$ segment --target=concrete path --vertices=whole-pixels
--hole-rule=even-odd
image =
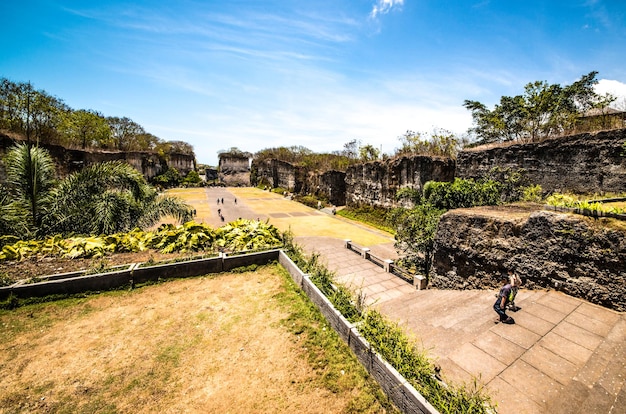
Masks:
[[[555,291],[529,291],[521,288],[516,301],[521,310],[510,314],[516,321],[515,325],[495,324],[496,315],[492,308],[495,290],[480,290],[462,291],[429,289],[420,291],[345,247],[344,239],[351,239],[354,233],[349,231],[343,237],[311,235],[301,230],[294,239],[309,253],[318,253],[329,269],[336,273],[336,280],[365,295],[366,302],[400,325],[421,344],[442,368],[442,375],[450,382],[471,384],[476,377],[498,404],[498,413],[601,413],[626,414],[626,315],[606,309]],[[227,214],[237,217],[266,219],[286,214],[292,223],[309,214],[281,213],[282,201],[269,203],[277,210],[268,209],[266,202],[261,211],[254,199],[245,198],[235,189],[209,189],[206,198],[216,204],[216,197],[224,197]],[[393,258],[393,242],[389,242],[368,246],[378,257]],[[311,215],[323,215],[325,220],[342,220],[310,208]],[[362,230],[364,226],[352,223],[355,233]]]

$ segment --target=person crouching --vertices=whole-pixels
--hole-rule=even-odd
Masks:
[[[508,279],[507,275],[502,275],[501,280],[504,284],[500,290],[498,295],[496,301],[493,306],[494,311],[499,315],[499,319],[496,323],[500,322],[508,324],[513,324],[515,323],[514,319],[506,315],[506,308],[509,301],[510,295],[512,291],[512,287]]]

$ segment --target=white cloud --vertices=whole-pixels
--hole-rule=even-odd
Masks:
[[[404,0],[377,0],[376,5],[375,3],[370,14],[370,18],[375,18],[379,15],[386,14],[394,8],[402,7]]]
[[[595,86],[596,93],[601,94],[609,93],[617,98],[616,103],[619,104],[626,100],[626,83],[615,80],[601,79]]]

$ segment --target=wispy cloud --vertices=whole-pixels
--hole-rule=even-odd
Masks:
[[[393,9],[402,7],[404,3],[404,0],[378,0],[373,6],[372,10],[370,13],[370,18],[375,18],[380,15],[389,13]]]

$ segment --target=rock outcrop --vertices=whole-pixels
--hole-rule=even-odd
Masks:
[[[219,154],[219,180],[227,186],[232,186],[236,187],[241,186],[250,186],[250,157],[246,154],[239,155],[235,154]]]
[[[354,165],[348,168],[346,174],[346,205],[360,205],[364,204],[389,208],[397,206],[396,195],[397,190],[407,187],[421,191],[425,183],[432,180],[439,181],[454,181],[455,163],[452,159],[440,157],[418,156],[411,156]]]
[[[622,155],[624,142],[626,142],[626,128],[592,134],[588,133],[546,140],[538,143],[518,144],[488,149],[462,151],[457,155],[456,178],[483,178],[493,167],[508,168],[514,170],[525,169],[527,177],[532,184],[539,184],[545,192],[604,193],[609,192],[618,193],[626,191],[626,157]]]
[[[156,152],[142,152],[106,151],[102,150],[96,151],[90,150],[70,149],[57,145],[39,144],[49,152],[55,163],[57,176],[62,178],[85,167],[98,163],[112,161],[122,161],[131,165],[140,172],[148,180],[170,168],[175,168],[184,176],[195,168],[195,156],[191,154],[169,154],[166,159],[160,158]],[[24,142],[0,133],[0,182],[5,181],[6,177],[5,169],[2,160],[8,150],[17,142]]]
[[[463,289],[498,287],[498,278],[501,273],[512,269],[523,278],[527,288],[553,288],[600,305],[620,311],[626,311],[626,236],[624,232],[602,225],[587,217],[555,212],[502,206],[497,207],[451,210],[441,217],[435,240],[434,258],[430,276],[430,286],[438,288]]]

